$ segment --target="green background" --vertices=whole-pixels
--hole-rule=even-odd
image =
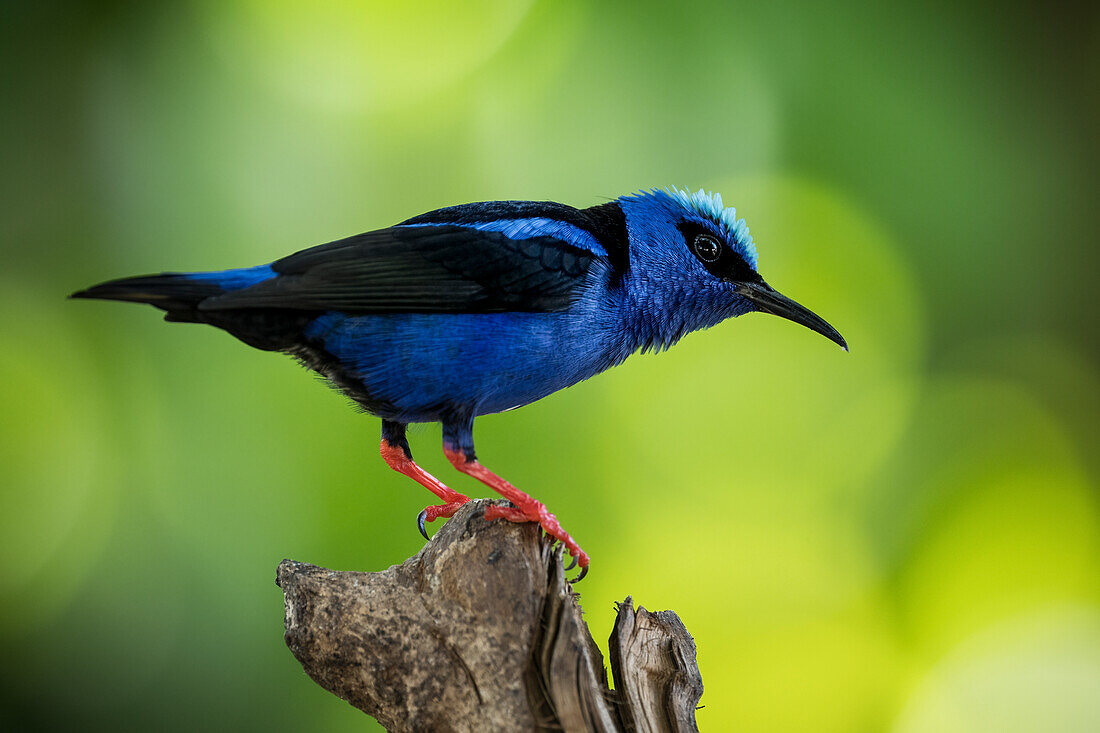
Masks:
[[[7,7],[0,27],[3,266],[0,270],[0,588],[0,726],[7,730],[362,730],[370,721],[308,680],[282,643],[282,603],[273,568],[284,556],[340,569],[384,569],[419,549],[413,518],[430,497],[377,458],[378,420],[358,414],[286,358],[250,350],[214,329],[163,324],[151,308],[64,300],[67,292],[123,274],[247,266],[448,204],[499,198],[550,199],[585,207],[634,190],[671,184],[717,190],[749,220],[767,280],[832,321],[851,343],[850,355],[793,323],[755,315],[724,324],[521,410],[478,421],[478,451],[485,463],[547,502],[594,559],[580,592],[590,625],[605,649],[616,599],[676,610],[696,637],[706,690],[698,716],[703,729],[758,731],[1100,731],[1099,333],[1096,315],[1100,21],[1095,10],[1037,4],[865,3],[315,3],[214,1],[80,6],[46,2]],[[441,458],[437,425],[410,436],[418,459],[463,491],[485,494]]]

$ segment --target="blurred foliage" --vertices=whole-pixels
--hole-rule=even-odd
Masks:
[[[548,502],[595,559],[581,594],[597,639],[607,639],[614,601],[629,593],[648,608],[675,608],[697,639],[705,688],[703,729],[767,731],[1100,731],[1099,335],[1095,307],[1099,22],[1095,7],[1053,10],[1034,4],[816,3],[316,2],[205,2],[11,5],[1,26],[5,107],[0,114],[4,266],[0,271],[0,374],[7,394],[0,406],[0,655],[0,725],[6,730],[362,730],[365,718],[307,681],[283,645],[274,567],[285,556],[338,568],[383,569],[418,549],[413,516],[429,497],[376,458],[377,421],[354,412],[288,360],[250,350],[212,329],[164,325],[148,307],[63,301],[67,292],[116,275],[249,265],[440,206],[472,200],[536,197],[586,206],[640,188],[673,184],[718,189],[750,222],[768,281],[833,321],[853,345],[851,355],[784,321],[750,315],[517,411],[479,420],[479,451],[489,465]],[[438,427],[411,436],[423,465],[466,489],[438,453]]]

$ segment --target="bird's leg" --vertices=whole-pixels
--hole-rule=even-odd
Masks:
[[[460,506],[469,501],[469,497],[454,491],[417,465],[413,460],[411,452],[406,436],[406,424],[383,420],[380,452],[382,457],[391,468],[413,479],[431,491],[445,503],[441,505],[431,505],[422,510],[418,516],[418,526],[422,535],[428,538],[424,526],[425,521],[432,521],[441,517],[450,518]]]
[[[472,442],[472,420],[464,426],[466,430],[455,430],[456,425],[444,425],[444,453],[456,469],[481,481],[512,503],[513,507],[490,506],[485,512],[485,520],[502,519],[514,522],[537,522],[548,535],[561,541],[580,565],[581,572],[574,582],[586,574],[589,563],[588,556],[562,527],[555,515],[549,512],[546,506],[483,466],[477,461]]]
[[[514,507],[489,506],[484,515],[487,520],[504,519],[514,522],[537,522],[547,534],[561,541],[578,562],[582,569],[580,578],[584,575],[589,564],[588,556],[562,527],[555,515],[549,512],[545,505],[517,488],[479,463],[476,458],[470,457],[463,451],[444,448],[447,457],[458,470],[476,478],[500,494],[514,505]]]

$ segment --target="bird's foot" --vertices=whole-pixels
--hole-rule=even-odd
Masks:
[[[562,527],[556,517],[548,511],[545,505],[520,490],[479,463],[473,455],[445,444],[444,453],[456,469],[477,479],[493,489],[510,502],[513,506],[504,506],[492,505],[486,509],[484,516],[487,520],[502,519],[513,522],[534,522],[540,525],[547,535],[561,541],[580,566],[580,574],[570,582],[577,582],[586,575],[589,563],[588,556]]]
[[[573,559],[567,570],[579,564],[581,572],[571,582],[578,582],[586,575],[589,564],[589,557],[563,528],[555,515],[549,512],[544,504],[531,498],[528,502],[523,502],[518,506],[509,507],[492,505],[487,508],[484,515],[486,520],[502,519],[513,522],[535,522],[551,537],[561,541]]]
[[[461,495],[457,495],[459,498],[454,501],[441,505],[430,505],[424,509],[418,514],[417,521],[418,528],[421,534],[426,540],[430,539],[426,531],[425,523],[433,521],[439,518],[451,518],[458,509],[458,508],[469,501],[468,497]]]

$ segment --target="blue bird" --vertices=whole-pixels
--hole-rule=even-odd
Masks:
[[[405,434],[408,423],[441,422],[445,455],[458,470],[481,480],[513,505],[487,509],[486,518],[539,523],[547,533],[563,542],[585,575],[590,560],[544,505],[484,467],[476,458],[472,425],[477,416],[519,408],[621,363],[634,352],[666,349],[688,333],[749,312],[770,313],[806,326],[848,349],[842,336],[822,318],[772,289],[757,272],[757,250],[745,222],[715,194],[668,189],[637,193],[581,210],[554,202],[508,201],[474,203],[438,209],[389,227],[306,249],[266,265],[217,272],[171,273],[114,280],[74,293],[71,297],[145,302],[166,311],[166,321],[208,324],[223,329],[254,348],[288,353],[332,382],[364,410],[382,419],[381,455],[390,467],[432,490],[441,503],[428,506],[417,518],[422,534],[425,522],[452,515],[467,499],[416,465]]]

